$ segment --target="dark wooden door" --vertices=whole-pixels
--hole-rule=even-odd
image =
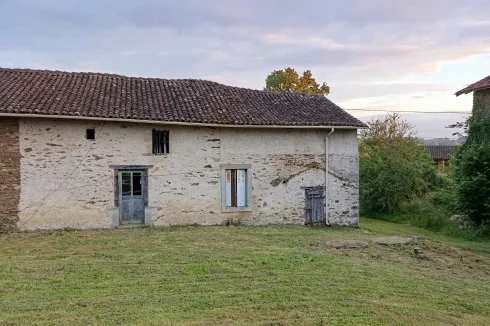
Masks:
[[[305,189],[305,224],[312,225],[326,225],[325,208],[325,196],[323,187],[316,187],[314,188],[309,188]]]
[[[120,208],[120,224],[140,224],[144,223],[145,201],[145,197],[146,189],[144,189],[145,185],[145,173],[142,171],[121,171],[119,174],[119,190],[120,198],[119,202]]]

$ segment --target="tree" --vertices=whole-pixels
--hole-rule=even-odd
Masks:
[[[473,112],[471,118],[468,119],[468,137],[466,141],[459,149],[453,157],[452,162],[454,169],[454,180],[458,202],[458,207],[461,213],[465,215],[476,225],[490,227],[490,119],[483,114],[485,107],[483,103],[475,99],[473,106]]]
[[[265,91],[278,92],[291,92],[318,95],[327,95],[331,92],[329,87],[324,81],[321,85],[317,83],[310,70],[307,70],[303,72],[302,76],[299,76],[295,69],[289,67],[283,70],[274,70],[266,79],[266,85],[264,89]]]
[[[464,121],[459,121],[453,124],[446,126],[446,128],[455,129],[463,129],[463,133],[459,132],[455,132],[451,134],[454,136],[464,137],[468,134],[469,120],[472,117],[470,116]]]
[[[360,134],[360,195],[361,209],[366,212],[390,212],[400,207],[402,203],[424,196],[436,181],[436,170],[427,150],[416,141],[414,127],[404,120],[397,114],[391,114],[384,117],[374,119],[368,122],[370,129],[362,130]]]

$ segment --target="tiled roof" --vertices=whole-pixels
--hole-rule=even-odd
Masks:
[[[462,89],[455,93],[456,96],[469,93],[472,92],[486,89],[490,88],[490,76],[487,76],[487,77],[468,86]]]
[[[432,159],[435,160],[449,160],[455,147],[453,146],[432,145],[428,145],[426,146],[425,146],[429,151]]]
[[[97,73],[78,73],[55,71],[15,69],[0,69],[0,113],[29,114],[46,115],[56,117],[57,115],[175,122],[232,125],[322,126],[338,126],[362,128],[367,126],[344,111],[325,97],[290,93],[275,93],[228,86],[206,80],[173,80],[150,78],[139,78]]]

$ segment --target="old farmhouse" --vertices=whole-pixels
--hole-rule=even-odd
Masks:
[[[474,105],[476,104],[481,105],[482,113],[483,114],[482,118],[486,118],[490,116],[490,75],[484,78],[472,84],[471,84],[455,93],[456,97],[464,94],[473,93],[473,99]],[[475,112],[472,113],[475,114]]]
[[[0,233],[16,229],[96,228],[116,227],[127,224],[164,225],[189,224],[209,225],[226,223],[231,220],[252,225],[285,223],[306,224],[359,225],[357,129],[367,127],[362,122],[351,116],[325,97],[287,93],[274,93],[227,86],[205,80],[171,80],[148,78],[138,78],[96,73],[78,73],[13,69],[0,69],[0,162],[1,180]]]

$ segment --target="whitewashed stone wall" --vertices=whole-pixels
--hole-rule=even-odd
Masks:
[[[114,206],[114,172],[109,165],[153,165],[149,172],[149,207],[154,207],[153,225],[197,224],[206,225],[224,224],[228,219],[239,219],[248,224],[304,223],[304,187],[325,185],[325,137],[329,130],[269,129],[213,128],[110,122],[104,123],[79,120],[29,119],[20,119],[21,185],[19,224],[20,229],[88,228],[112,227],[112,221],[107,211]],[[358,225],[358,157],[356,131],[338,129],[329,137],[329,186],[328,191],[330,223],[343,225]],[[253,173],[252,212],[221,213],[220,164],[251,164]],[[153,128],[170,131],[170,155],[151,156],[151,132]],[[99,138],[95,141],[84,139],[87,128],[95,128]]]

